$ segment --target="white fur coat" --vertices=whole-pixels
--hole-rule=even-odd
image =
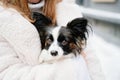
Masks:
[[[78,58],[64,60],[64,61],[52,64],[39,64],[38,59],[41,50],[40,47],[41,47],[40,44],[39,36],[35,27],[18,13],[18,12],[11,8],[7,9],[0,6],[0,80],[91,80],[89,75],[86,63],[82,56],[76,57]],[[57,12],[58,16],[57,16],[59,26],[60,25],[66,25],[66,23],[76,17],[82,17],[81,13],[82,12],[78,11],[78,6],[74,5],[70,5],[64,2],[59,4],[58,3],[58,8]],[[74,14],[77,10],[78,14],[76,13],[77,14],[73,16],[72,14]],[[94,77],[93,80],[95,80]],[[77,8],[74,7],[76,6]]]

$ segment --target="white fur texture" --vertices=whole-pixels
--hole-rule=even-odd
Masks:
[[[23,61],[25,63],[31,64],[35,65],[33,64],[38,64],[38,57],[40,50],[40,43],[39,36],[36,29],[35,28],[31,23],[21,16],[18,12],[13,9],[9,8],[7,9],[6,7],[5,9],[0,6],[1,11],[0,14],[0,36],[1,36],[7,40],[8,42],[13,48],[16,53],[22,62]]]
[[[67,55],[63,55],[53,56],[48,52],[48,50],[43,49],[41,52],[40,56],[39,57],[39,62],[42,63],[54,63],[65,60],[66,59],[74,58],[75,56],[75,55],[71,53],[72,54]]]
[[[88,40],[88,44],[86,49],[85,51],[87,52],[85,52],[87,56],[86,57],[88,65],[89,71],[90,71],[90,75],[93,75],[90,77],[94,80],[120,80],[120,64],[118,64],[120,61],[120,47],[117,46],[113,44],[108,41],[105,40],[101,37],[95,34],[94,34],[90,35],[90,36]],[[94,45],[93,43],[94,41]],[[93,65],[94,63],[94,67]]]
[[[64,60],[65,61],[54,64],[38,64],[38,58],[40,54],[40,43],[39,36],[35,27],[24,18],[16,11],[12,9],[2,8],[4,7],[0,6],[0,46],[0,80],[90,80],[90,79],[85,62],[82,56],[77,58]]]
[[[72,20],[79,17],[83,17],[83,15],[82,15],[80,7],[73,2],[69,3],[69,1],[65,0],[66,1],[63,0],[63,2],[58,3],[57,8],[57,21],[58,25],[62,26],[66,26],[67,23]]]

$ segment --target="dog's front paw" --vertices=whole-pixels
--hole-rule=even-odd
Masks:
[[[41,58],[39,58],[39,62],[40,64],[44,62],[45,61]]]
[[[40,56],[39,57],[39,63],[43,63],[45,60],[48,54],[47,50],[43,49],[41,52]]]

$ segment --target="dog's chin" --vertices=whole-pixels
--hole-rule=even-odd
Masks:
[[[49,54],[47,50],[43,49],[40,56],[39,57],[39,61],[41,64],[44,63],[49,63],[50,64],[62,61],[66,59],[75,57],[76,56],[72,53],[66,54],[68,55],[63,55],[53,56]]]

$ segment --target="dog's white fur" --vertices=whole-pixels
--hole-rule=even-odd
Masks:
[[[74,58],[76,56],[72,53],[71,53],[68,55],[62,55],[54,57],[55,56],[50,55],[48,51],[44,49],[41,51],[41,55],[39,57],[39,62],[42,63],[54,63],[65,60],[65,59]]]
[[[64,55],[63,56],[64,52],[60,46],[58,45],[57,40],[57,39],[59,35],[59,31],[61,27],[59,26],[51,30],[48,31],[52,34],[52,35],[54,39],[54,41],[50,46],[48,50],[44,49],[42,50],[39,58],[40,63],[44,62],[51,63],[62,60],[66,58],[70,58],[75,57],[73,53],[71,53],[68,55]],[[57,51],[58,53],[58,55],[56,56],[52,56],[50,52],[52,51]]]

